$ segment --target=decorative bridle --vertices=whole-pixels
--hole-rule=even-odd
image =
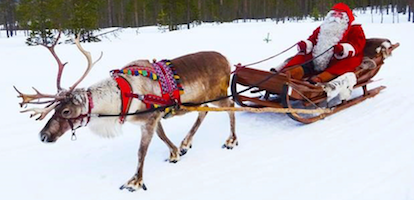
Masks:
[[[88,91],[86,93],[88,101],[88,110],[86,114],[82,114],[77,117],[73,118],[65,118],[59,115],[57,116],[60,118],[67,121],[71,129],[72,133],[71,139],[74,140],[76,140],[77,139],[76,134],[76,130],[82,127],[86,127],[90,121],[91,117],[91,112],[94,106],[94,105],[91,93],[92,92]],[[80,123],[77,127],[74,127],[74,122],[78,121],[79,119]]]
[[[62,89],[61,85],[61,81],[62,73],[64,68],[67,63],[63,64],[57,55],[54,48],[56,46],[61,35],[60,31],[57,38],[53,40],[52,44],[50,46],[45,44],[38,43],[38,44],[47,48],[53,56],[57,62],[58,66],[57,81],[56,83],[57,87],[57,93],[53,95],[51,94],[45,94],[40,92],[33,87],[35,94],[25,94],[21,92],[15,87],[14,87],[18,94],[18,98],[23,99],[19,106],[23,107],[32,104],[48,104],[43,108],[31,108],[20,111],[22,113],[29,112],[33,112],[30,116],[31,118],[37,116],[36,120],[42,120],[53,110],[61,103],[74,97],[72,95],[74,90],[78,85],[89,73],[94,65],[101,59],[103,54],[102,51],[99,58],[94,62],[92,62],[92,58],[90,52],[84,50],[80,43],[80,33],[75,40],[75,43],[77,47],[86,58],[88,64],[86,69],[83,75],[67,90]],[[87,91],[88,105],[88,113],[81,115],[75,118],[66,118],[58,114],[60,118],[67,120],[72,129],[72,139],[77,136],[74,133],[76,129],[82,127],[83,122],[86,121],[85,127],[89,123],[91,116],[91,111],[93,107],[93,103],[90,91]],[[74,122],[78,120],[82,121],[81,122],[80,126],[76,128],[73,127]]]

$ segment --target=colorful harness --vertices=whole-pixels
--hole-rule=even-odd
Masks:
[[[176,71],[170,60],[163,60],[161,61],[152,63],[151,67],[133,65],[125,67],[119,70],[112,70],[111,73],[112,78],[116,81],[121,92],[121,99],[122,103],[121,108],[120,123],[124,123],[126,115],[128,111],[133,98],[136,98],[140,100],[145,104],[147,109],[156,108],[163,106],[176,104],[181,105],[180,95],[184,93],[180,80],[180,78],[176,72]],[[134,76],[142,76],[147,77],[154,81],[158,81],[161,91],[162,96],[158,96],[153,94],[135,94],[130,84],[123,76],[119,76],[119,74],[122,74]],[[165,109],[166,116],[173,114],[173,110],[169,109]]]

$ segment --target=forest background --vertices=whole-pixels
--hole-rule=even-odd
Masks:
[[[59,29],[68,35],[82,33],[84,40],[93,41],[99,41],[93,34],[96,29],[112,27],[139,27],[157,25],[160,29],[172,31],[185,28],[189,29],[204,22],[241,22],[270,19],[278,23],[303,19],[307,17],[318,20],[324,17],[326,13],[335,3],[343,2],[349,5],[351,9],[358,8],[373,14],[387,15],[401,13],[407,14],[407,19],[395,18],[394,24],[402,20],[407,20],[414,23],[414,0],[284,0],[0,0],[0,30],[6,30],[6,37],[13,37],[17,30],[27,30],[28,44],[49,43],[56,33],[52,31]]]

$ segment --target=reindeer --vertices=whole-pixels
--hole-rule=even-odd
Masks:
[[[77,47],[87,59],[88,64],[84,74],[67,91],[61,87],[60,81],[65,64],[61,62],[54,50],[56,44],[60,37],[60,33],[50,46],[45,45],[58,63],[57,88],[57,94],[44,94],[35,89],[36,94],[24,94],[15,88],[22,100],[21,107],[30,104],[48,104],[43,108],[29,108],[20,112],[32,112],[31,117],[38,116],[37,120],[42,120],[54,109],[54,114],[40,132],[40,138],[42,142],[49,143],[56,142],[62,135],[75,127],[88,126],[92,132],[104,137],[113,137],[119,134],[121,125],[119,117],[109,117],[103,118],[95,117],[99,114],[120,114],[121,100],[121,92],[116,81],[112,78],[105,79],[87,88],[77,88],[78,84],[86,77],[94,65],[99,61],[102,56],[93,63],[90,53],[81,47],[78,36],[75,42]],[[181,78],[181,83],[185,93],[181,95],[181,102],[203,102],[221,97],[226,96],[230,78],[230,65],[226,58],[217,52],[200,52],[176,58],[171,61]],[[124,120],[141,126],[141,140],[138,155],[138,164],[136,172],[129,181],[122,185],[120,189],[126,189],[132,192],[140,188],[147,190],[143,180],[143,169],[148,147],[155,132],[168,147],[170,151],[169,161],[175,164],[192,146],[192,140],[199,126],[206,116],[208,112],[199,112],[197,120],[178,148],[171,142],[165,134],[160,120],[165,114],[166,110],[161,110],[138,115],[127,115]],[[123,78],[129,82],[134,93],[160,95],[161,91],[158,83],[146,77],[120,74]],[[230,150],[238,144],[235,129],[235,116],[233,112],[228,112],[230,119],[230,135],[223,146]],[[133,98],[127,111],[131,113],[148,109],[140,99]],[[227,98],[211,103],[216,106],[223,107],[235,106],[232,100]],[[148,66],[152,64],[147,60],[138,60],[130,63],[126,66],[132,65]],[[185,112],[178,110],[177,115],[185,114]]]

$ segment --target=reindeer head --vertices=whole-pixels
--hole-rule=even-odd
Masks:
[[[88,118],[93,105],[90,98],[90,94],[86,91],[82,89],[75,89],[78,85],[87,75],[95,64],[101,59],[102,55],[93,63],[90,53],[84,50],[80,44],[79,39],[79,35],[76,39],[75,42],[78,48],[85,56],[88,62],[87,68],[81,78],[72,85],[68,90],[62,89],[61,84],[61,78],[63,70],[66,64],[62,64],[62,63],[55,52],[54,48],[59,40],[61,33],[58,36],[51,46],[49,46],[42,44],[41,45],[46,47],[52,54],[56,60],[58,65],[57,86],[57,93],[53,95],[49,94],[44,94],[33,88],[37,94],[26,94],[22,93],[14,87],[19,94],[18,98],[22,98],[21,107],[31,104],[47,104],[47,106],[43,108],[31,108],[21,111],[21,113],[28,112],[34,112],[29,116],[32,117],[38,116],[35,120],[43,120],[52,110],[56,110],[54,114],[49,120],[45,126],[40,132],[40,137],[42,142],[54,142],[66,132],[72,128],[81,124],[85,118]]]

